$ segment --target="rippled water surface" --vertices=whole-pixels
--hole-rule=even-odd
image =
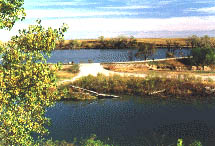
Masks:
[[[138,50],[136,49],[82,49],[78,50],[57,50],[53,51],[52,56],[48,61],[54,63],[61,62],[65,63],[72,62],[72,61],[76,63],[83,62],[88,62],[89,60],[95,63],[106,62],[117,62],[132,61],[143,60],[143,58],[136,58],[135,55]],[[167,49],[158,49],[156,53],[152,56],[151,55],[151,59],[158,59],[165,58]],[[190,51],[185,49],[182,49],[183,54],[186,56],[188,55]],[[180,56],[180,51],[177,50],[176,52],[176,56]]]
[[[49,128],[51,137],[55,140],[63,140],[72,141],[74,137],[80,138],[81,137],[85,138],[90,137],[91,134],[96,134],[98,138],[109,143],[122,146],[135,146],[148,145],[163,144],[168,145],[173,144],[175,145],[178,138],[183,138],[185,142],[189,142],[194,139],[199,140],[204,144],[209,145],[215,145],[215,115],[214,117],[215,109],[214,104],[200,103],[195,104],[172,101],[166,101],[145,99],[140,97],[126,97],[122,99],[111,99],[86,102],[58,102],[56,106],[49,109],[47,114],[52,120],[53,125]]]

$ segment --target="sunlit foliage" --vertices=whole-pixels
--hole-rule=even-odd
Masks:
[[[50,121],[45,116],[46,108],[52,106],[58,98],[56,88],[56,79],[55,72],[58,68],[58,65],[55,65],[50,68],[46,61],[47,58],[55,47],[55,42],[63,38],[63,34],[67,28],[65,25],[60,29],[44,28],[41,25],[39,20],[36,25],[31,25],[28,29],[19,31],[19,35],[12,38],[11,40],[3,50],[2,57],[3,59],[0,68],[0,119],[0,134],[1,144],[8,145],[33,145],[33,141],[32,134],[35,133],[42,135],[48,132],[44,125]]]
[[[17,20],[22,20],[24,19],[26,15],[24,11],[23,4],[24,4],[24,0],[0,0],[0,29],[4,28],[9,29],[11,29]]]

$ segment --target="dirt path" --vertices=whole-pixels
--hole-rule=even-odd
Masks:
[[[98,72],[99,73],[103,74],[107,76],[117,74],[115,75],[126,76],[142,77],[146,77],[146,75],[144,74],[128,73],[123,73],[111,71],[104,69],[102,65],[99,63],[83,63],[85,64],[80,64],[80,71],[78,75],[71,80],[74,81],[84,76],[93,75],[93,76],[97,76]]]
[[[99,73],[103,74],[107,76],[117,74],[115,75],[125,76],[142,77],[146,77],[146,74],[129,73],[123,73],[111,71],[104,69],[102,65],[99,63],[84,63],[80,64],[80,71],[77,76],[74,77],[70,80],[65,80],[61,82],[61,84],[67,82],[73,82],[82,77],[90,75],[97,76],[98,72]]]
[[[76,76],[71,79],[61,81],[60,84],[62,84],[68,82],[73,82],[77,80],[82,77],[90,75],[97,76],[98,72],[99,73],[103,74],[107,76],[114,75],[126,76],[141,77],[146,77],[147,75],[148,74],[140,73],[130,73],[116,72],[104,69],[102,65],[99,63],[83,63],[81,64],[80,65],[80,71],[77,76]],[[209,78],[214,81],[215,81],[215,75],[208,75],[192,74],[196,77],[201,77],[203,81],[204,80],[207,80]],[[174,75],[170,74],[168,74],[164,76],[169,78],[174,77]],[[162,77],[164,75],[158,75]]]

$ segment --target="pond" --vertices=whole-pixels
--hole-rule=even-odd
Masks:
[[[84,62],[88,62],[89,60],[95,63],[108,62],[119,62],[132,61],[136,61],[143,60],[143,58],[136,58],[135,55],[136,54],[138,50],[136,49],[82,49],[78,50],[57,50],[53,51],[52,56],[52,57],[48,59],[48,62],[53,63],[61,62],[64,63],[72,62],[72,61],[76,63]],[[149,58],[154,59],[159,59],[166,58],[166,53],[167,49],[158,49],[156,53],[152,56]],[[181,51],[185,56],[189,55],[190,52],[191,51],[186,49],[176,50],[176,55],[177,57],[181,56]]]
[[[178,101],[170,101],[154,99],[146,99],[139,97],[124,97],[121,99],[109,99],[92,101],[72,102],[58,102],[55,107],[48,109],[47,116],[52,119],[52,126],[49,127],[50,133],[49,138],[51,137],[55,140],[64,140],[71,142],[76,137],[89,138],[91,134],[96,134],[99,139],[112,144],[122,146],[135,146],[163,144],[166,145],[176,145],[177,139],[182,137],[187,144],[192,140],[198,140],[202,142],[202,144],[207,146],[214,145],[215,141],[215,108],[214,104],[202,103],[186,103]]]

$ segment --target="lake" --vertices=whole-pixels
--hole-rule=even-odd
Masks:
[[[76,63],[84,62],[88,62],[89,60],[95,63],[108,62],[116,62],[135,61],[139,61],[144,59],[142,58],[136,58],[135,55],[136,54],[138,50],[136,49],[81,49],[79,50],[56,50],[52,52],[52,57],[48,59],[48,62],[53,63],[61,62],[64,63],[72,62],[72,61]],[[149,58],[154,59],[159,59],[166,58],[166,53],[167,49],[157,49],[157,51],[154,55]],[[181,51],[185,56],[188,56],[191,50],[183,49]],[[180,56],[180,50],[177,50],[176,52],[176,56],[179,57]]]
[[[203,145],[214,146],[215,140],[215,108],[214,104],[193,102],[195,103],[186,103],[179,101],[170,101],[154,99],[146,99],[143,97],[130,97],[126,96],[121,99],[109,99],[92,101],[72,102],[58,102],[55,107],[48,109],[47,116],[52,119],[52,126],[49,127],[50,133],[49,138],[51,137],[55,140],[64,140],[71,142],[76,137],[89,138],[91,134],[96,134],[99,139],[112,144],[122,146],[138,146],[147,145],[149,146],[157,144],[171,145],[176,145],[177,139],[182,137],[187,144],[194,139],[201,141]]]

